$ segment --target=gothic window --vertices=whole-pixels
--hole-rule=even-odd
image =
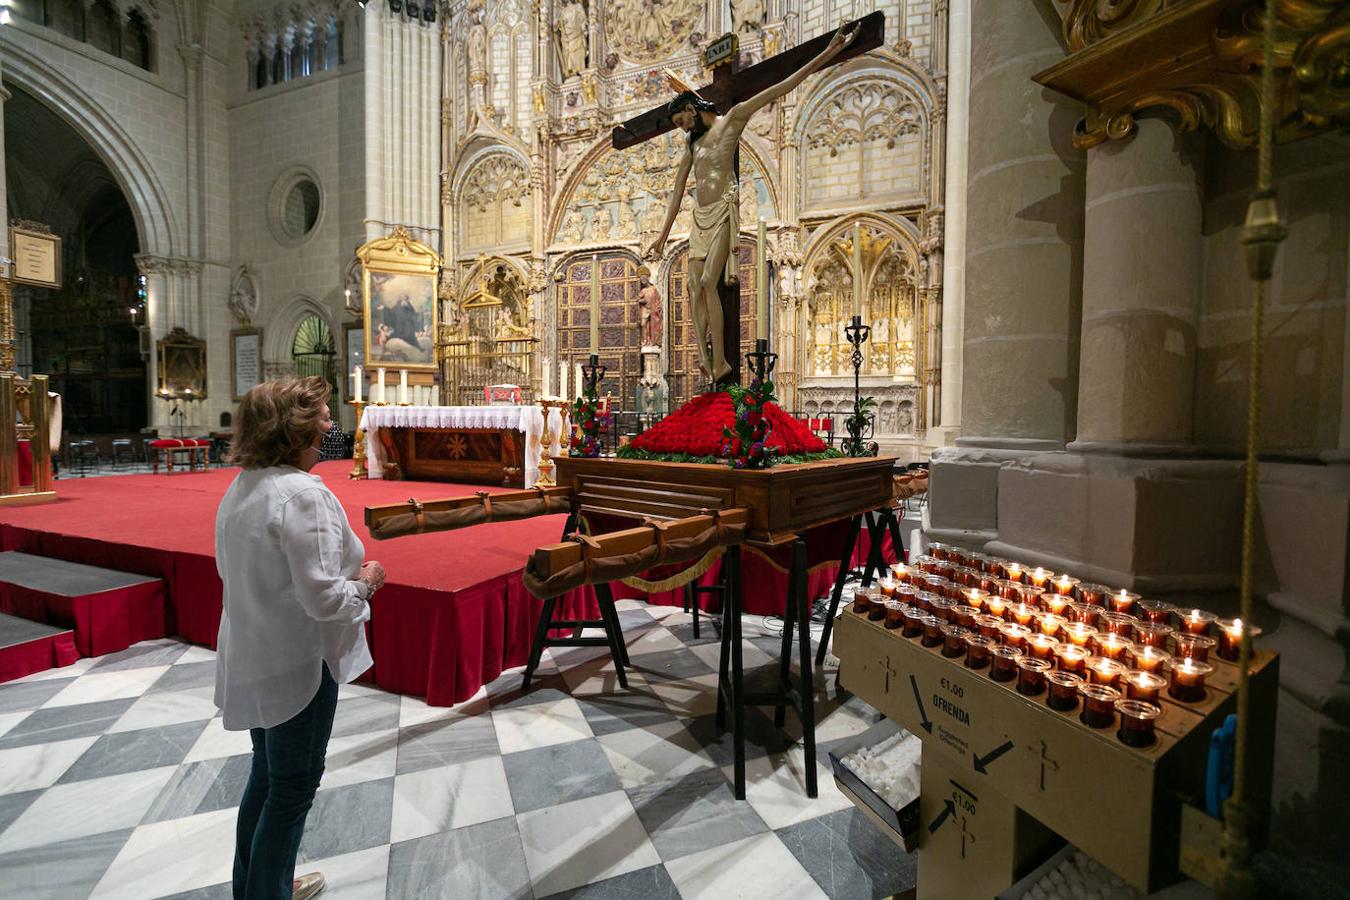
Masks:
[[[43,22],[48,28],[78,40],[85,40],[84,19],[84,10],[82,0],[46,0]]]
[[[108,0],[96,0],[88,9],[86,16],[86,41],[91,45],[112,55],[121,56],[121,27],[119,15]]]
[[[303,377],[318,375],[333,385],[334,361],[336,355],[334,339],[330,327],[324,319],[315,314],[310,314],[301,321],[292,340],[292,359],[296,375]]]
[[[268,69],[267,58],[265,54],[259,50],[256,60],[253,65],[252,82],[251,89],[260,89],[268,85]]]
[[[912,380],[915,376],[915,320],[916,282],[910,258],[895,242],[894,238],[870,226],[862,227],[862,268],[863,300],[860,316],[871,329],[862,368],[863,374],[889,375]],[[851,374],[851,347],[845,339],[844,329],[855,313],[853,231],[848,229],[832,241],[813,265],[814,289],[810,298],[805,377]]]
[[[128,17],[123,39],[123,58],[146,71],[153,71],[152,58],[151,31],[141,11],[133,10]]]
[[[923,194],[925,173],[924,143],[927,126],[922,106],[898,83],[887,79],[876,78],[826,86],[818,96],[824,98],[810,113],[802,134],[802,170],[813,174],[803,182],[803,208],[810,210],[835,208],[867,200],[912,198]]]

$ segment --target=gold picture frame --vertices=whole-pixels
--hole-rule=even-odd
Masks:
[[[439,323],[438,285],[441,259],[430,247],[413,239],[404,226],[398,226],[390,236],[371,241],[356,250],[362,269],[363,316],[365,364],[368,368],[405,369],[411,372],[435,373],[437,366],[435,340]]]
[[[207,380],[206,341],[197,338],[180,327],[176,327],[165,336],[157,341],[158,378],[157,395],[163,399],[192,400],[203,400],[207,398]]]

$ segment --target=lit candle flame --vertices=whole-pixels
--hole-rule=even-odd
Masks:
[[[1240,636],[1242,634],[1243,626],[1243,621],[1239,618],[1235,618],[1232,623],[1230,630],[1234,635]]]
[[[1016,563],[1011,563],[1008,567],[1009,572],[1016,573],[1021,571],[1020,565]]]
[[[1035,569],[1033,574],[1035,578],[1040,579],[1045,579],[1045,570],[1039,566]]]
[[[1119,598],[1123,603],[1127,598],[1127,591],[1123,589],[1119,593]]]
[[[1201,617],[1201,611],[1197,609],[1193,609],[1191,616],[1192,621],[1198,622]]]

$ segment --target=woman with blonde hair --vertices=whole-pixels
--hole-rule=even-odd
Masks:
[[[321,377],[262,382],[247,393],[234,416],[231,460],[242,468],[220,503],[215,530],[216,565],[224,586],[224,610],[219,629],[215,702],[222,710],[226,730],[250,730],[253,749],[252,769],[239,809],[232,888],[236,898],[312,898],[325,884],[319,872],[294,880],[294,868],[306,818],[321,779],[337,702],[337,684],[352,681],[372,664],[363,624],[370,618],[369,598],[384,582],[385,572],[378,562],[363,562],[364,549],[335,496],[312,470],[319,458],[322,435],[333,425],[328,405],[330,387]]]

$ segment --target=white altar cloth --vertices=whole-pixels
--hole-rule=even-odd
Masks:
[[[384,465],[388,460],[377,434],[378,429],[403,427],[457,429],[468,428],[495,429],[513,429],[526,435],[524,485],[531,488],[539,478],[539,457],[544,423],[541,410],[538,406],[371,406],[364,407],[360,426],[365,432],[368,478],[382,479]],[[553,434],[550,453],[555,460],[561,453],[561,415],[559,410],[552,408],[549,412]]]

